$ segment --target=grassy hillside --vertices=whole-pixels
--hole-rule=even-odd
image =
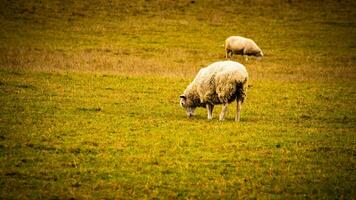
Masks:
[[[332,77],[354,79],[353,66],[355,59],[356,38],[355,29],[356,7],[354,1],[291,1],[287,2],[275,0],[259,1],[172,1],[168,0],[154,1],[139,1],[132,3],[117,1],[110,2],[95,0],[89,3],[66,1],[44,1],[40,3],[29,1],[6,1],[1,4],[1,30],[0,46],[1,52],[0,63],[4,66],[44,71],[62,70],[79,71],[95,71],[137,75],[142,74],[188,77],[192,77],[200,67],[223,58],[225,54],[222,46],[226,37],[232,35],[241,35],[253,38],[265,52],[266,56],[263,62],[249,62],[248,67],[256,78],[267,77],[274,79],[276,74],[288,79],[301,76],[314,79],[316,74],[320,77]],[[258,74],[259,69],[264,72]]]
[[[105,1],[95,0],[88,2],[68,1],[11,1],[0,2],[0,132],[0,198],[5,199],[123,199],[136,198],[188,199],[286,198],[349,199],[355,198],[356,166],[356,78],[355,58],[356,38],[356,4],[352,1],[255,0],[251,1],[198,1]],[[187,119],[178,102],[178,97],[201,67],[224,58],[223,40],[229,35],[241,35],[253,38],[264,51],[265,56],[260,62],[252,58],[245,62],[239,55],[233,58],[246,65],[251,77],[247,100],[243,106],[241,123],[234,123],[235,104],[230,106],[226,122],[219,122],[217,118],[220,107],[216,108],[213,121],[207,121],[205,109],[199,109],[194,119]]]

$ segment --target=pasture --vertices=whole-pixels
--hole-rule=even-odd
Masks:
[[[356,4],[352,1],[255,0],[251,1],[212,0],[108,1],[21,1],[13,0],[0,2],[0,151],[0,199],[243,199],[247,198],[270,199],[354,199],[356,183],[356,23]],[[218,121],[219,105],[214,112],[214,119],[208,122],[205,109],[198,109],[195,118],[188,119],[179,104],[179,96],[194,77],[200,68],[218,60],[224,60],[224,39],[232,34],[253,38],[266,55],[261,61],[251,58],[246,62],[240,55],[232,58],[245,65],[250,75],[250,87],[247,92],[247,98],[242,108],[241,123],[234,123],[235,105],[231,105],[225,122]]]

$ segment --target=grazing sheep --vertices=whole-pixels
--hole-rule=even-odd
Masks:
[[[194,113],[196,107],[206,107],[208,112],[208,119],[212,120],[212,112],[215,104],[223,104],[222,110],[219,119],[224,120],[225,112],[226,114],[228,104],[236,100],[237,102],[237,110],[235,118],[235,121],[239,121],[240,117],[241,105],[245,99],[247,86],[248,76],[246,68],[240,63],[232,61],[218,61],[200,70],[195,78],[188,86],[184,92],[180,97],[180,105],[187,110],[185,111],[190,118]]]
[[[226,39],[225,44],[226,58],[230,58],[235,54],[244,56],[247,61],[247,56],[255,56],[259,58],[259,59],[263,57],[263,53],[262,51],[253,40],[239,36],[231,36]]]

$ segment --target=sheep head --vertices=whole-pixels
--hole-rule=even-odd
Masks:
[[[261,60],[264,55],[262,51],[263,50],[259,50],[257,54],[256,52],[256,55],[255,55],[259,61],[260,60]]]
[[[182,94],[181,96],[180,94],[180,104],[182,108],[185,108],[187,116],[190,117],[192,117],[194,115],[196,107],[191,99],[186,96],[187,95]]]

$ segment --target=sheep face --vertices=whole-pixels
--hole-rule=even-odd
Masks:
[[[263,52],[260,50],[256,55],[257,58],[261,59],[263,56]]]
[[[180,95],[180,104],[182,108],[185,108],[187,116],[190,117],[191,117],[195,114],[195,110],[196,108],[197,107],[193,106],[193,101],[185,96],[186,95]]]

